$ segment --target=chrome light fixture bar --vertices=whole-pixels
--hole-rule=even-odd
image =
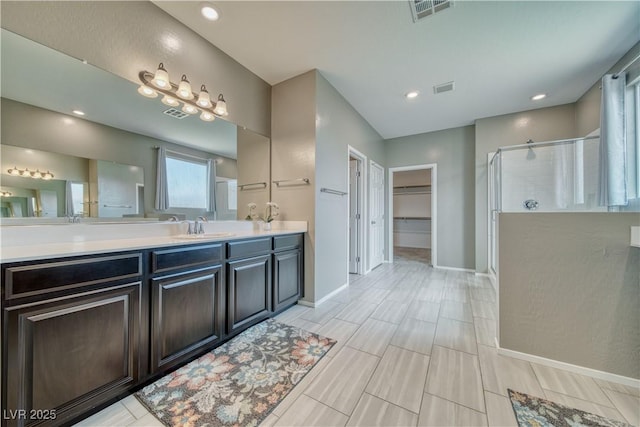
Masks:
[[[182,75],[180,83],[176,84],[170,81],[168,73],[161,62],[155,74],[145,70],[139,72],[139,78],[142,84],[137,90],[141,95],[150,98],[156,98],[160,94],[164,95],[160,102],[171,107],[177,107],[183,102],[182,112],[194,115],[200,113],[200,118],[204,121],[212,121],[217,117],[224,117],[228,115],[226,104],[223,94],[219,94],[216,102],[212,102],[205,85],[201,85],[200,92],[195,94],[192,90],[186,75]]]

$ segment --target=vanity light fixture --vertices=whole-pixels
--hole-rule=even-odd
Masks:
[[[535,101],[543,99],[547,96],[545,93],[539,93],[541,94],[537,94],[531,97],[531,100]]]
[[[50,180],[54,178],[54,176],[48,169],[47,172],[42,172],[38,169],[35,171],[31,171],[27,168],[23,169],[20,169],[14,166],[13,168],[9,168],[7,172],[10,175],[15,176],[30,177],[36,179]]]
[[[12,193],[8,191],[1,191],[0,194],[1,197],[11,197],[12,195]]]
[[[201,85],[199,93],[194,93],[188,80],[186,75],[182,74],[181,81],[177,84],[171,82],[167,71],[162,63],[160,63],[155,73],[144,71],[139,72],[139,78],[142,84],[137,90],[141,95],[150,98],[156,98],[159,94],[163,95],[161,102],[166,105],[172,107],[178,107],[181,103],[184,104],[181,110],[188,114],[194,115],[200,113],[200,118],[204,121],[213,121],[217,117],[224,117],[228,115],[226,103],[223,94],[219,94],[216,102],[212,101],[209,93],[205,85]]]

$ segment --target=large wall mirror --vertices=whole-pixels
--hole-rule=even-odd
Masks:
[[[137,93],[138,85],[86,63],[2,29],[1,63],[2,103],[0,205],[1,224],[24,223],[13,219],[25,218],[30,223],[68,216],[86,217],[96,221],[120,219],[127,220],[164,220],[175,215],[182,219],[194,219],[199,216],[220,220],[241,219],[246,216],[246,203],[264,203],[270,199],[270,142],[268,138],[218,118],[212,122],[204,122],[196,115],[179,119],[165,112],[170,108],[156,99],[144,98]],[[177,161],[172,173],[175,179],[168,209],[155,210],[157,158],[158,147],[165,147],[170,157]],[[192,184],[191,177],[209,160],[216,160],[215,213],[208,206],[189,200],[188,189],[196,188],[199,193],[208,192],[209,185]],[[233,108],[233,100],[228,99],[228,108]]]

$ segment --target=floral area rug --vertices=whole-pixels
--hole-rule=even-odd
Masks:
[[[542,427],[549,426],[558,427],[562,426],[571,427],[589,426],[624,427],[632,427],[628,424],[576,409],[550,401],[525,394],[508,389],[508,391],[512,405],[519,427]]]
[[[161,421],[167,426],[257,426],[321,358],[329,351],[336,341],[270,319],[248,329],[220,347],[164,377],[136,393],[136,397]]]

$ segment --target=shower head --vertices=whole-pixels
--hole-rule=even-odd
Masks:
[[[529,146],[527,152],[527,157],[526,155],[527,160],[532,160],[536,158],[536,155],[533,149],[533,147]],[[535,142],[531,139],[530,139],[526,141],[526,144],[531,144]]]

